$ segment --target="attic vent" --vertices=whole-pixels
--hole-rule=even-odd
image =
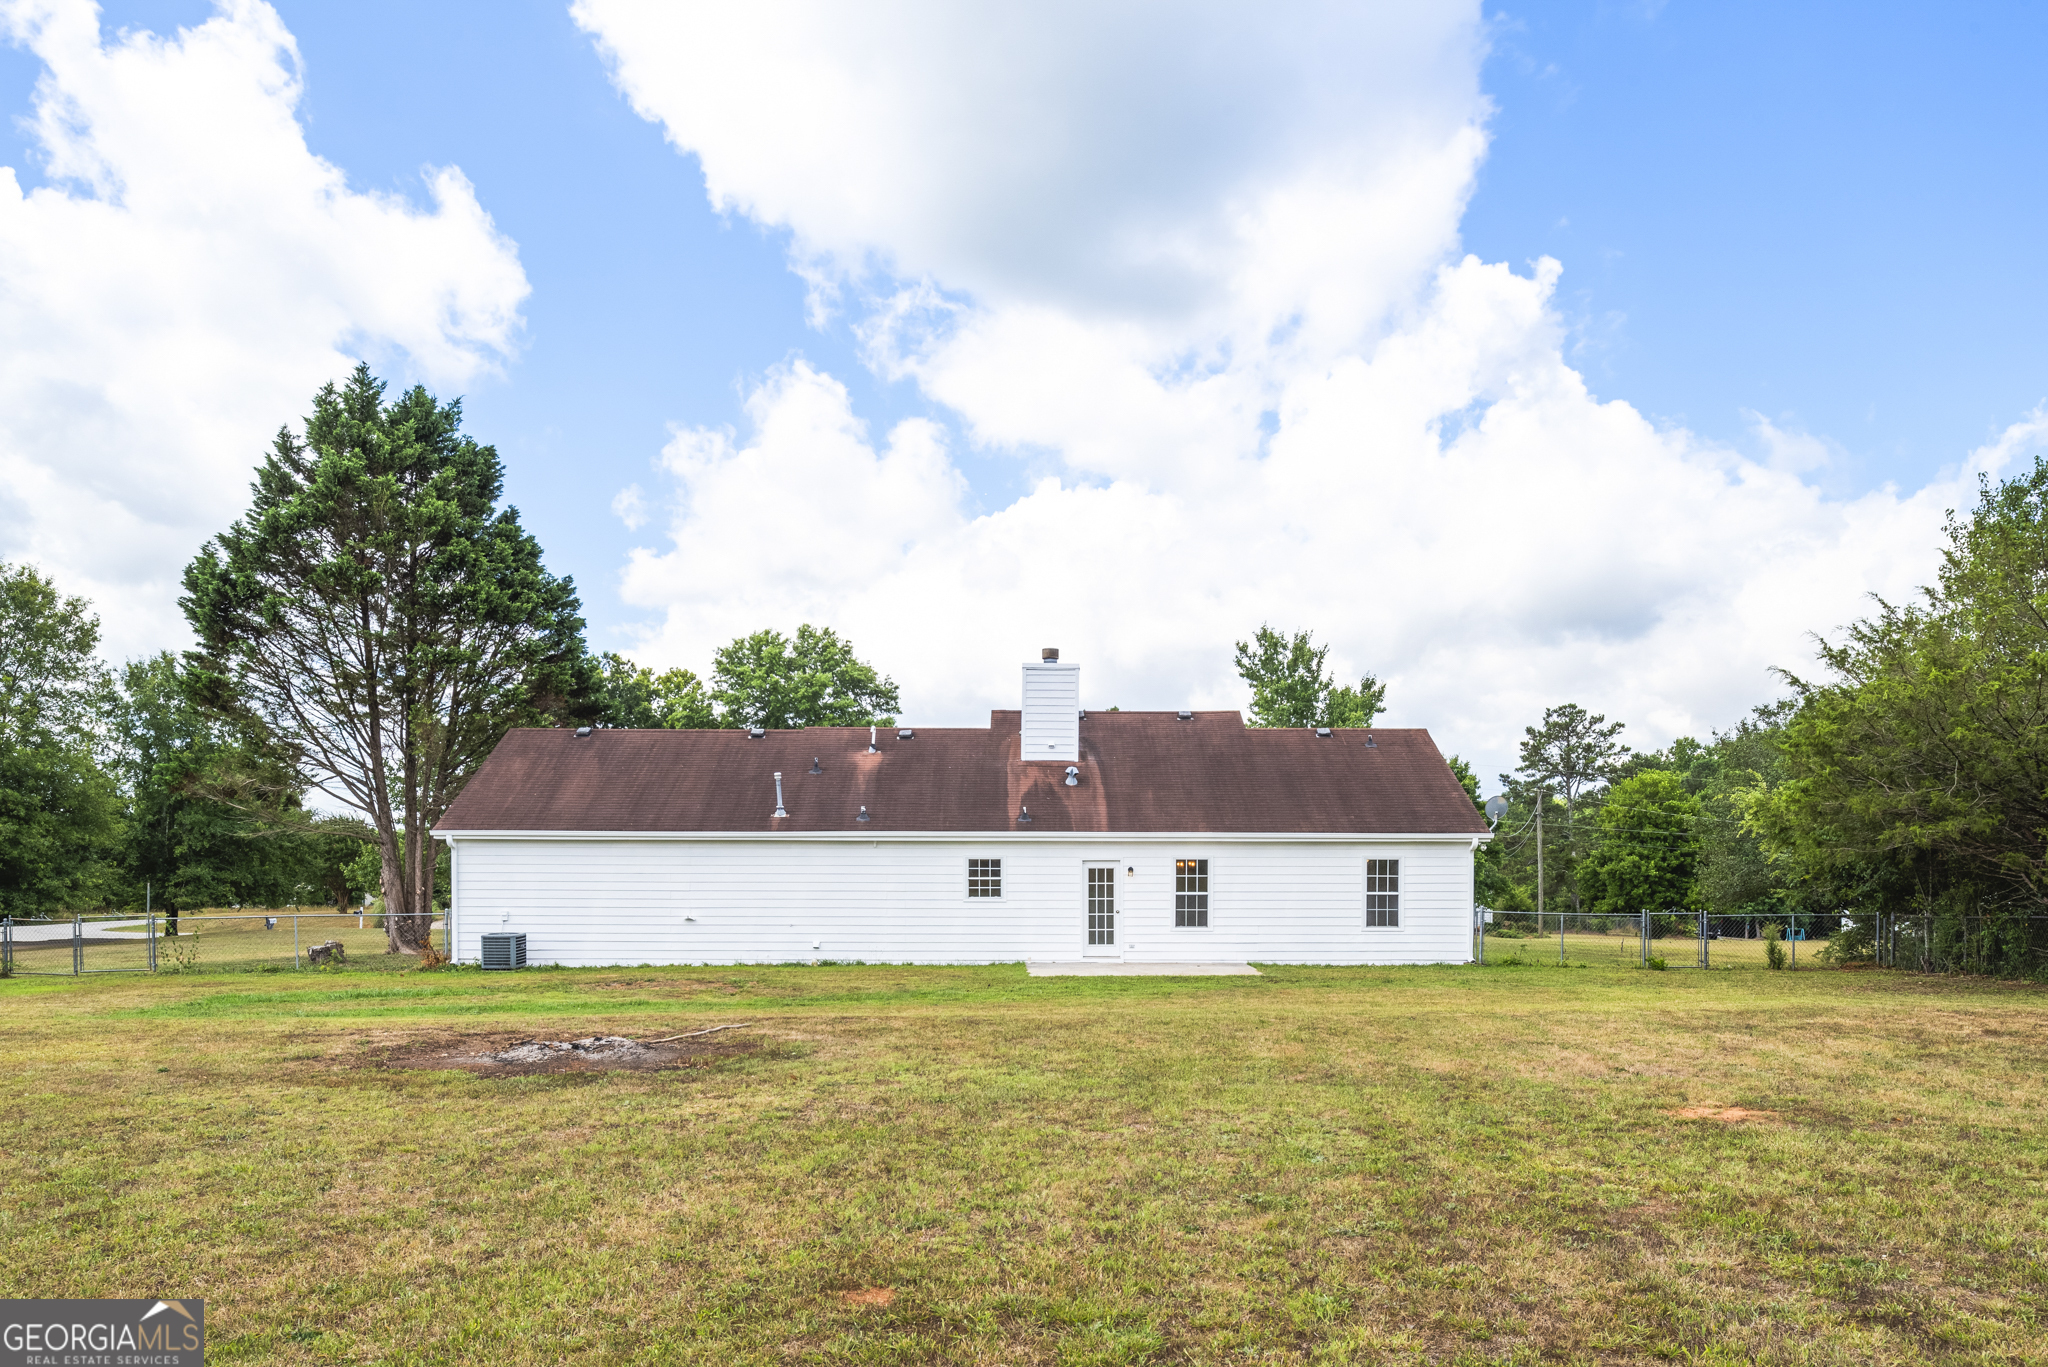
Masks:
[[[1065,770],[1065,786],[1077,786],[1079,781],[1079,771],[1077,767],[1069,765]]]
[[[765,728],[757,727],[748,727],[748,734],[751,739],[759,740],[765,737]]]
[[[1318,738],[1329,739],[1332,735],[1332,728],[1326,727],[1315,728],[1315,733]]]
[[[1177,712],[1177,719],[1181,721],[1190,721],[1193,717],[1193,713],[1188,710],[1181,710]]]
[[[592,728],[587,726],[576,728],[575,735],[578,738],[586,738],[592,734]]]
[[[908,728],[903,728],[898,731],[898,738],[901,740],[907,740],[914,739],[915,733],[914,729]]]

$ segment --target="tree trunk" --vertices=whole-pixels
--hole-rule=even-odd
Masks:
[[[392,848],[399,838],[380,843],[381,861],[380,880],[384,896],[388,952],[418,954],[429,942],[432,910],[431,864],[423,900],[416,879],[407,875],[415,871],[407,868],[406,848]],[[404,839],[406,845],[412,844],[409,837]]]

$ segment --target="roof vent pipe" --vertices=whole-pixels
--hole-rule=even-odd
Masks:
[[[813,764],[807,773],[815,775],[823,773],[820,763],[820,757],[814,755]]]
[[[1065,786],[1078,786],[1079,778],[1079,771],[1077,767],[1069,765],[1065,770]]]
[[[1020,815],[1017,821],[1021,824],[1026,824],[1030,823],[1034,820],[1029,813],[1027,805],[1020,808]]]
[[[856,819],[860,822],[867,822],[871,819],[866,807],[863,805],[859,808],[859,813]]]
[[[782,773],[778,771],[773,774],[776,791],[776,806],[773,814],[774,818],[787,818],[787,813],[784,806],[782,787]]]
[[[867,752],[871,754],[878,753],[876,742],[877,729],[875,725],[871,724],[870,729],[870,743]]]

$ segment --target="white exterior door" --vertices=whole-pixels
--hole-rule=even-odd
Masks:
[[[1117,905],[1117,865],[1113,863],[1091,863],[1085,864],[1085,940],[1083,952],[1085,957],[1122,958],[1122,949],[1119,933]]]

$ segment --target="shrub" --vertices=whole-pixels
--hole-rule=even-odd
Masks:
[[[1768,967],[1773,970],[1781,970],[1786,967],[1787,957],[1783,942],[1783,927],[1777,923],[1767,923],[1763,928],[1763,936]]]

